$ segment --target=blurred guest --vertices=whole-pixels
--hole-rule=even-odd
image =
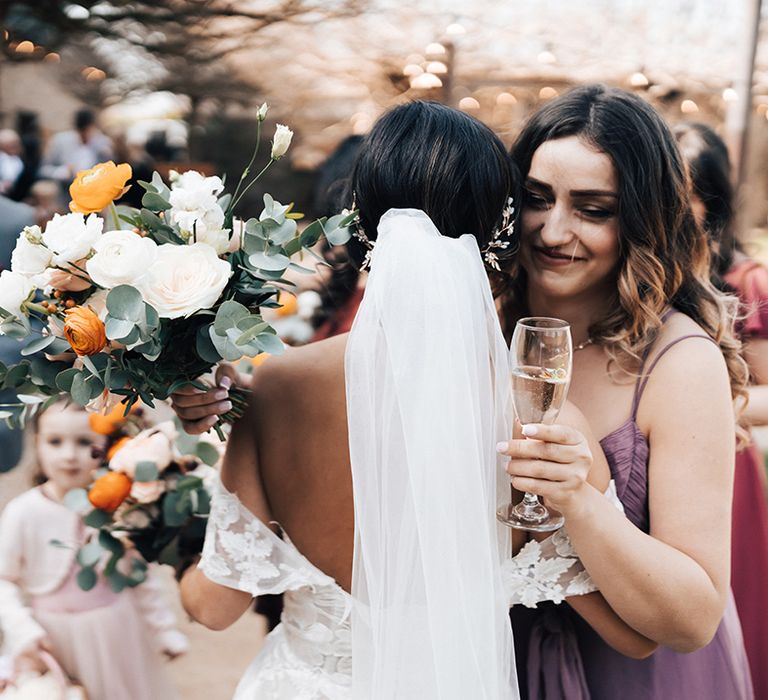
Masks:
[[[26,199],[33,184],[37,179],[42,155],[42,138],[38,118],[36,112],[21,110],[17,113],[16,130],[21,140],[22,148],[21,156],[24,164],[24,169],[9,194],[9,198],[19,201]]]
[[[713,273],[720,286],[738,294],[743,308],[738,330],[744,346],[743,355],[749,366],[751,383],[745,417],[751,425],[768,425],[768,269],[746,255],[735,234],[730,162],[726,144],[709,126],[697,123],[684,123],[675,127],[674,131],[682,152],[688,163],[693,190],[692,197],[694,214],[709,236],[713,252]],[[731,583],[741,621],[756,698],[768,698],[768,630],[763,616],[768,605],[768,506],[763,458],[753,442],[736,454],[731,557],[732,563]]]
[[[94,113],[87,109],[81,109],[75,114],[74,129],[55,134],[49,142],[40,171],[42,177],[53,179],[60,183],[64,192],[77,172],[91,168],[96,164],[113,158],[113,148],[111,140],[97,128]]]
[[[12,129],[0,129],[0,193],[7,196],[14,188],[24,169],[24,163],[21,156],[22,150],[22,144],[19,135]]]
[[[11,254],[19,234],[25,227],[36,224],[35,209],[27,204],[13,201],[0,194],[0,269],[10,269]],[[17,464],[21,452],[21,432],[8,427],[4,421],[0,421],[0,472],[8,471]],[[18,363],[22,358],[20,354],[21,344],[11,337],[0,335],[0,362],[6,365]],[[16,396],[12,390],[2,390],[0,394],[0,404],[17,401]]]
[[[344,333],[350,330],[363,294],[365,276],[361,274],[362,256],[350,252],[349,246],[331,246],[323,239],[322,254],[330,268],[326,275],[321,267],[317,269],[322,275],[321,302],[314,315],[313,322],[316,327],[314,341],[320,340]],[[363,136],[348,136],[320,167],[320,175],[314,197],[315,208],[319,216],[332,216],[352,206],[353,195],[349,184],[357,157],[363,142]]]

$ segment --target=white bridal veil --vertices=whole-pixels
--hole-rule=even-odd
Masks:
[[[509,437],[507,352],[476,239],[468,234],[456,240],[442,236],[424,211],[394,208],[382,216],[365,295],[347,344],[346,388],[355,513],[355,543],[352,592],[355,601],[352,622],[353,698],[382,700],[487,699],[518,698],[511,631],[500,571],[501,556],[508,555],[508,531],[496,523],[497,490],[509,486],[494,446]]]

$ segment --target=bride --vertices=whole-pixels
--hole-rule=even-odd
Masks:
[[[214,629],[226,628],[248,610],[255,595],[286,593],[282,622],[270,635],[238,686],[235,699],[440,698],[518,698],[508,609],[513,603],[568,599],[608,642],[628,655],[649,654],[649,642],[619,621],[590,582],[562,533],[526,547],[523,554],[512,560],[509,531],[495,523],[495,505],[509,496],[508,478],[495,446],[509,437],[507,356],[483,262],[513,251],[510,197],[517,197],[518,177],[500,141],[478,120],[439,104],[415,102],[392,109],[379,120],[363,146],[351,181],[361,219],[355,241],[371,254],[371,273],[352,333],[293,350],[261,367],[254,377],[249,411],[233,428],[211,513],[201,562],[182,578],[182,603],[193,618]],[[225,410],[229,375],[213,391],[175,394],[174,406],[190,432],[203,432]],[[608,470],[593,442],[568,447],[579,454],[577,477],[607,487]],[[577,414],[569,419],[588,436],[588,428]],[[543,559],[550,563],[549,577],[540,576]]]

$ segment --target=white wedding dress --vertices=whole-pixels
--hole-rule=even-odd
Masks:
[[[509,531],[495,521],[496,506],[509,496],[509,483],[494,445],[508,438],[510,422],[508,356],[476,238],[466,235],[456,239],[443,237],[423,211],[392,209],[381,218],[365,295],[347,343],[345,371],[355,518],[355,539],[351,595],[309,562],[283,533],[282,539],[219,484],[214,494],[200,569],[212,582],[257,595],[285,593],[282,622],[270,635],[238,686],[234,700],[515,700],[519,698],[508,609],[513,604],[529,605],[595,590],[562,531],[540,542],[530,541],[514,558],[510,558]]]
[[[351,596],[304,557],[283,533],[282,538],[245,508],[237,497],[218,483],[215,489],[203,554],[199,567],[210,580],[228,587],[248,592],[253,596],[284,593],[284,608],[280,624],[268,635],[262,648],[241,679],[233,700],[348,700],[352,698],[351,618],[352,604]],[[521,604],[531,607],[542,601],[561,602],[566,596],[581,595],[597,590],[574,552],[565,533],[559,531],[542,542],[531,541],[514,557],[509,558],[501,565],[504,584],[510,605]],[[612,483],[607,494],[620,510],[621,506]]]

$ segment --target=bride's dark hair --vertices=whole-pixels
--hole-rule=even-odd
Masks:
[[[365,139],[355,165],[351,183],[360,213],[361,223],[369,239],[374,240],[379,220],[389,208],[413,208],[425,211],[443,235],[454,238],[469,233],[476,237],[481,248],[486,245],[500,222],[507,197],[518,199],[519,176],[502,143],[489,128],[473,117],[439,103],[417,101],[395,107],[382,116]]]

